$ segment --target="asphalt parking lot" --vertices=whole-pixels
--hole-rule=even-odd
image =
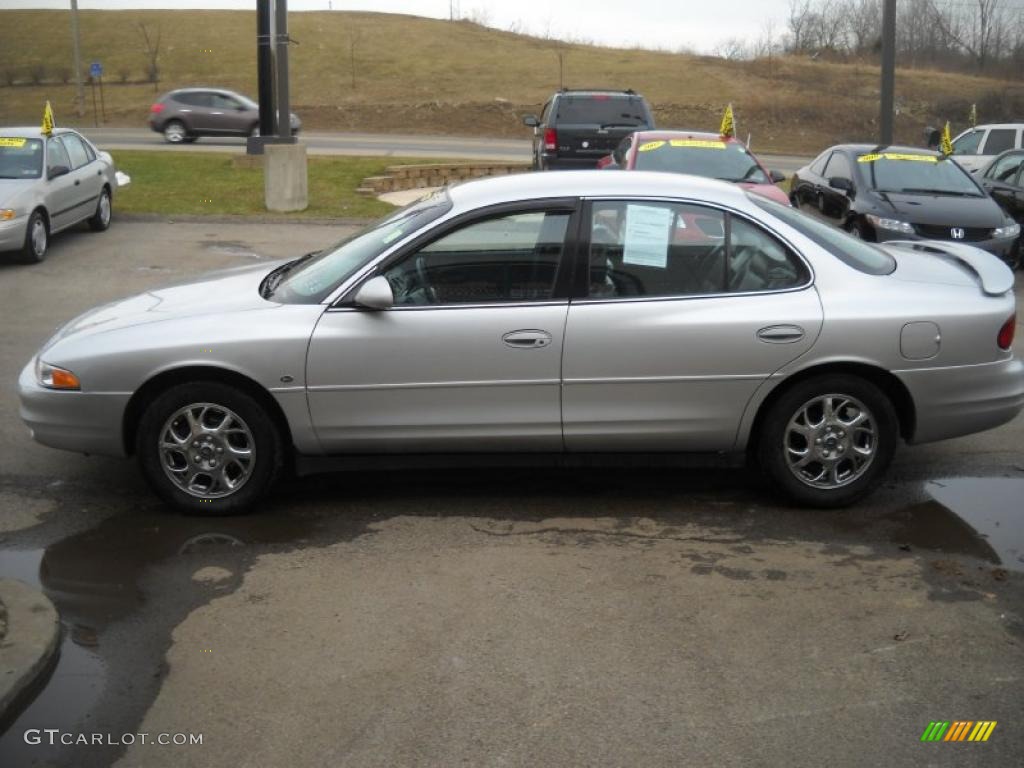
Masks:
[[[866,503],[845,511],[821,512],[778,508],[743,471],[659,469],[366,472],[287,481],[255,515],[239,518],[183,518],[164,509],[146,489],[132,462],[59,453],[32,443],[17,416],[16,374],[57,325],[92,305],[210,269],[305,253],[341,237],[346,228],[314,225],[116,221],[104,235],[77,230],[56,238],[46,263],[32,267],[0,261],[0,576],[15,576],[43,589],[60,611],[65,632],[60,661],[37,697],[0,739],[0,764],[89,766],[294,765],[494,766],[865,765],[1018,765],[1024,750],[1024,521],[1024,417],[990,433],[900,451],[886,486]],[[22,735],[27,728],[110,734],[202,733],[203,745],[26,745]],[[999,724],[986,744],[921,743],[921,733],[932,720],[996,720]]]

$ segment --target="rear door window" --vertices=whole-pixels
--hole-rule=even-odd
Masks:
[[[210,93],[206,92],[189,92],[187,93],[178,94],[175,98],[178,102],[189,106],[202,107],[208,107],[212,106],[212,98]]]
[[[989,130],[982,154],[989,155],[997,155],[1007,150],[1016,148],[1017,142],[1017,129],[1012,129],[994,128]]]
[[[60,138],[66,149],[71,163],[70,168],[75,169],[82,167],[90,162],[89,154],[83,142],[78,136],[71,134],[65,134]]]

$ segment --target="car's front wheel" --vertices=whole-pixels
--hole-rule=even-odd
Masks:
[[[185,512],[197,514],[232,514],[247,510],[268,491],[281,470],[284,450],[280,433],[272,418],[258,401],[242,390],[219,382],[194,382],[173,386],[155,398],[143,414],[136,435],[136,451],[146,479],[164,500]]]
[[[899,433],[897,416],[890,400],[878,386],[857,376],[822,375],[799,382],[789,388],[768,408],[760,431],[756,448],[759,464],[777,490],[791,501],[803,506],[830,508],[851,504],[872,490],[884,473],[894,454]]]
[[[43,261],[46,257],[49,239],[49,231],[46,218],[41,210],[36,210],[30,215],[27,226],[25,238],[21,253],[23,260],[29,263],[38,263]]]

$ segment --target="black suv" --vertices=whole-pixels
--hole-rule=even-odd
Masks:
[[[536,170],[596,168],[599,160],[613,151],[624,136],[634,131],[654,128],[654,120],[648,103],[642,96],[631,90],[620,91],[604,90],[571,90],[563,89],[552,96],[545,105],[540,117],[528,115],[523,118],[523,123],[534,129],[533,148],[533,165]]]

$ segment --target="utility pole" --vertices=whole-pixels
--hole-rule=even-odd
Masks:
[[[74,78],[76,86],[76,113],[79,118],[83,117],[85,112],[84,103],[84,89],[81,71],[80,42],[79,29],[78,4],[76,0],[70,0],[71,12],[71,22],[73,42],[73,62]]]
[[[894,100],[895,54],[896,0],[883,0],[881,83],[880,125],[879,144],[888,146],[894,142]]]

